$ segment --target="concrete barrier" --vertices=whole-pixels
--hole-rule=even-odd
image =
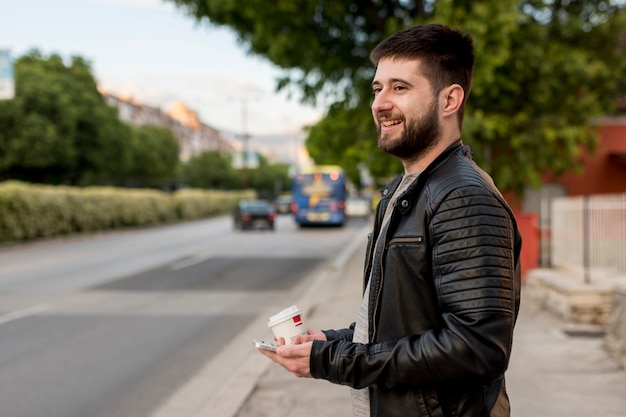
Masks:
[[[524,289],[531,298],[535,300],[545,309],[555,314],[562,319],[571,324],[579,324],[596,325],[604,327],[608,326],[613,308],[614,286],[611,282],[604,280],[595,280],[591,283],[585,283],[581,278],[566,270],[540,268],[528,270]]]
[[[606,340],[606,344],[607,348],[617,360],[621,362],[626,369],[626,283],[621,283],[614,286],[614,300]]]

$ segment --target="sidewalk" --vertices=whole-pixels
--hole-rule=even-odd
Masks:
[[[569,335],[564,330],[572,328],[566,323],[540,308],[522,295],[522,305],[516,328],[512,357],[507,377],[507,387],[512,406],[511,417],[621,417],[626,415],[626,372],[603,350],[603,338],[596,335]],[[258,379],[255,387],[239,409],[236,417],[335,417],[351,415],[350,388],[312,379],[298,379],[272,363]],[[360,302],[363,256],[364,247],[356,247],[353,254],[342,267],[314,289],[314,300],[308,309],[307,324],[313,328],[334,328],[345,327],[355,320]]]

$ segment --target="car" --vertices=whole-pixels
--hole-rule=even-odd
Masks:
[[[372,203],[370,199],[366,197],[347,197],[345,204],[345,213],[347,217],[356,218],[368,218],[372,212]]]
[[[289,214],[293,212],[292,205],[293,207],[293,200],[291,196],[281,196],[276,199],[274,203],[276,211],[279,214]]]
[[[235,230],[244,230],[258,228],[274,230],[275,214],[273,207],[269,201],[261,199],[255,200],[243,200],[238,203],[233,212],[233,222]]]

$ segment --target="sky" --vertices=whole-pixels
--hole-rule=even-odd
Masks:
[[[197,112],[202,122],[224,132],[247,133],[252,137],[264,135],[302,137],[302,127],[316,122],[321,116],[322,110],[300,104],[296,98],[288,98],[286,93],[275,94],[276,80],[283,72],[263,58],[247,56],[244,47],[237,43],[235,35],[227,28],[219,28],[206,22],[200,23],[170,3],[162,0],[0,0],[0,49],[9,49],[14,60],[34,47],[46,56],[56,52],[69,62],[71,56],[77,55],[89,60],[98,85],[114,95],[129,95],[141,103],[167,110],[174,101],[181,101],[189,108]]]

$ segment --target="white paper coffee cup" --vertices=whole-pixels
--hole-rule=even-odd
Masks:
[[[307,329],[304,323],[302,310],[298,309],[296,305],[292,305],[279,313],[269,318],[268,325],[277,340],[282,337],[287,345],[291,344],[296,336],[307,334]]]

